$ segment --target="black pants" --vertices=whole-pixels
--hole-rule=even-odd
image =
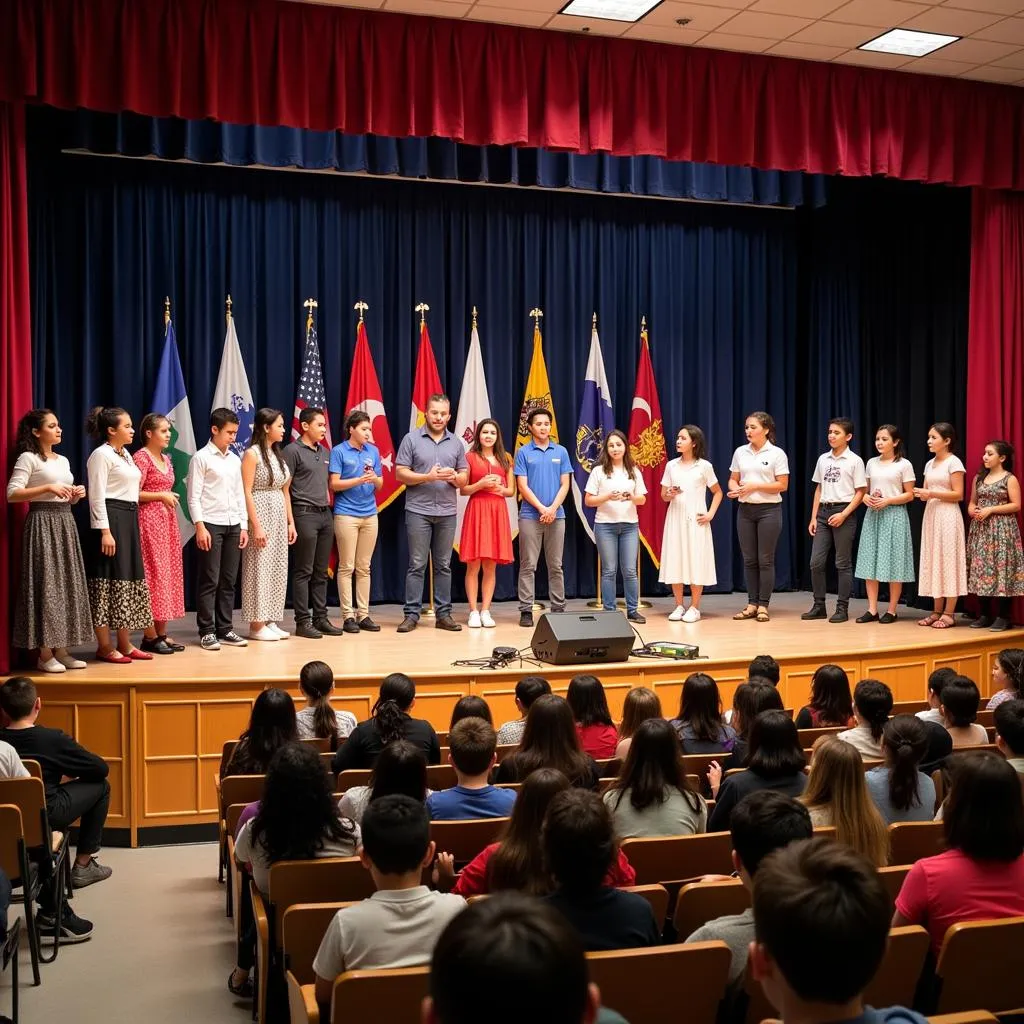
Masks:
[[[828,526],[828,518],[843,511],[847,503],[820,503],[816,519],[816,530],[813,540],[810,564],[814,603],[824,603],[826,596],[826,568],[828,556],[834,544],[836,552],[836,567],[838,575],[838,602],[843,605],[848,604],[852,588],[853,576],[853,548],[856,531],[856,517],[852,514],[838,527]]]
[[[329,559],[334,540],[333,519],[330,507],[299,504],[292,506],[297,536],[293,549],[292,594],[296,623],[321,620],[327,617],[327,590]]]
[[[197,550],[198,581],[197,586],[197,626],[200,637],[212,633],[222,637],[233,628],[232,622],[237,578],[240,560],[240,525],[228,526],[205,524],[211,536],[211,546],[209,551]]]
[[[749,605],[768,607],[775,584],[775,551],[782,528],[782,503],[760,503],[742,502],[738,508],[737,531],[744,562],[748,594]]]

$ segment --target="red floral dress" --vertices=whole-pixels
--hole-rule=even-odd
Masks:
[[[182,552],[177,510],[161,501],[152,501],[139,504],[139,526],[144,568],[150,595],[153,619],[157,621],[166,621],[181,618],[185,615]],[[173,463],[163,455],[165,469],[161,470],[156,465],[147,450],[139,449],[134,454],[134,460],[142,475],[140,490],[155,492],[172,491],[174,486]]]

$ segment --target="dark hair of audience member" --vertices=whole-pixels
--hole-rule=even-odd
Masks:
[[[1010,862],[1024,854],[1024,808],[1019,774],[1002,756],[990,751],[970,751],[952,756],[950,762],[952,779],[943,819],[947,849],[958,849],[972,859],[983,861]]]
[[[847,727],[853,715],[853,704],[848,675],[840,666],[831,663],[820,666],[812,676],[810,707],[817,715],[817,721],[820,727],[835,726]]]
[[[1021,686],[1024,681],[1024,649],[1018,648],[1007,648],[998,652],[996,659],[1007,679],[1009,688],[1017,691],[1017,698],[1021,696]]]
[[[362,820],[362,849],[378,871],[387,875],[407,874],[421,867],[430,844],[430,822],[429,815],[423,802],[401,794],[391,794],[370,802],[365,809]]]
[[[941,667],[932,671],[928,678],[927,688],[930,693],[934,693],[937,697],[941,698],[943,687],[957,677],[957,672],[953,669],[949,667]]]
[[[461,720],[472,717],[482,719],[493,726],[492,712],[486,700],[476,695],[467,695],[460,698],[456,703],[453,709],[449,727],[449,731]]]
[[[531,675],[522,678],[517,683],[515,689],[515,696],[522,705],[524,712],[528,711],[533,702],[540,696],[551,693],[551,687],[549,682],[541,676]]]
[[[28,717],[34,708],[37,697],[36,687],[30,678],[23,676],[13,676],[0,686],[0,708],[11,721],[19,721]]]
[[[689,675],[684,681],[680,701],[678,720],[689,725],[696,740],[711,743],[718,743],[722,741],[724,733],[722,723],[722,706],[717,684],[711,676],[701,671]]]
[[[767,680],[759,681],[749,680],[737,686],[733,699],[733,717],[730,723],[740,737],[745,740],[749,738],[750,729],[756,716],[765,710],[784,710],[782,698],[775,686]]]
[[[1013,757],[1024,757],[1024,700],[1018,699],[1011,699],[997,706],[994,712],[994,723],[997,735],[1001,738]]]
[[[404,737],[404,719],[415,698],[415,685],[412,679],[403,673],[395,672],[385,677],[380,686],[378,698],[370,711],[377,731],[385,744]]]
[[[752,659],[748,667],[748,679],[758,676],[763,677],[776,687],[780,680],[781,672],[779,664],[775,658],[766,654],[759,654]]]
[[[599,795],[589,790],[570,789],[555,795],[551,800],[542,829],[542,842],[545,864],[554,878],[557,888],[571,895],[586,895],[600,888],[617,853],[617,845],[610,811]]]
[[[729,821],[732,846],[748,875],[753,877],[765,856],[793,841],[810,839],[813,835],[813,826],[807,807],[792,798],[771,790],[764,790],[746,795],[734,807]]]
[[[609,726],[613,725],[603,685],[596,676],[589,674],[576,674],[570,681],[566,695],[566,699],[576,721],[582,728],[597,724]]]
[[[270,864],[283,860],[306,860],[314,858],[329,840],[338,841],[355,836],[355,823],[339,815],[338,804],[329,775],[314,746],[293,741],[284,745],[273,756],[268,767],[263,793],[251,830],[252,845],[262,845]]]
[[[884,683],[875,679],[865,679],[858,683],[854,692],[854,703],[857,711],[869,727],[873,739],[877,742],[881,740],[883,730],[893,708],[893,696],[889,687]]]
[[[370,777],[370,802],[387,795],[404,795],[421,802],[426,799],[427,789],[426,757],[421,748],[407,740],[397,740],[384,745],[373,766]]]
[[[330,739],[332,751],[337,746],[337,716],[328,698],[334,686],[334,670],[323,661],[312,661],[305,664],[300,671],[299,686],[304,695],[314,702],[313,728],[315,737]]]
[[[267,772],[272,758],[285,744],[294,742],[298,740],[294,701],[290,694],[279,688],[269,688],[261,692],[254,701],[247,729],[242,733],[223,774],[263,774]]]
[[[624,697],[622,718],[618,732],[619,740],[631,738],[643,722],[653,718],[664,718],[660,699],[654,691],[646,687],[632,687]]]
[[[755,719],[749,732],[747,768],[765,779],[776,779],[802,772],[806,766],[806,757],[800,745],[798,731],[793,721],[785,711],[770,710],[761,713]]]
[[[502,839],[487,864],[488,891],[493,892],[510,889],[540,895],[549,892],[551,887],[550,876],[545,867],[542,848],[539,840],[545,816],[552,799],[556,794],[570,788],[570,782],[563,773],[554,769],[541,768],[528,775],[521,785]]]
[[[481,718],[471,717],[457,722],[449,734],[449,742],[452,762],[457,770],[467,775],[478,776],[488,771],[494,758],[496,747],[496,732],[490,723]]]
[[[950,725],[954,727],[968,727],[976,720],[980,701],[980,693],[975,683],[965,676],[959,675],[944,686],[941,697],[941,704]]]
[[[550,694],[539,697],[531,706],[527,715],[522,739],[518,750],[508,758],[517,778],[522,779],[538,768],[556,768],[568,777],[573,785],[590,786],[593,780],[593,760],[582,750],[571,709],[565,700],[557,695]]]
[[[701,804],[699,797],[690,789],[683,764],[681,747],[675,729],[664,718],[652,718],[642,723],[634,734],[625,762],[611,789],[615,794],[615,809],[620,805],[624,796],[628,793],[630,805],[639,813],[653,805],[662,805],[670,796],[673,789],[682,793],[693,812],[699,812]]]
[[[892,717],[885,725],[882,738],[882,749],[886,766],[889,770],[889,799],[894,808],[904,811],[921,805],[919,782],[920,773],[919,768],[928,750],[928,739],[925,724],[915,715],[903,714]]]

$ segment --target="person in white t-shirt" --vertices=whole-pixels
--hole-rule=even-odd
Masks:
[[[639,528],[637,506],[646,504],[646,486],[630,455],[628,439],[622,431],[617,429],[610,432],[603,445],[599,462],[593,468],[585,488],[585,505],[597,509],[595,520],[595,536],[601,563],[601,598],[604,611],[616,610],[616,574],[621,569],[628,620],[642,624],[647,620],[638,612],[639,590],[637,567],[639,544]]]
[[[748,592],[748,603],[744,609],[732,617],[737,620],[755,619],[759,622],[769,622],[768,606],[775,583],[775,552],[782,527],[782,493],[788,489],[790,470],[786,453],[775,445],[775,422],[767,412],[757,411],[748,415],[745,422],[745,433],[748,443],[735,450],[730,467],[728,497],[738,501],[737,533],[743,555]]]
[[[914,497],[915,472],[913,466],[904,456],[904,442],[899,428],[893,424],[883,424],[876,430],[875,447],[879,454],[868,461],[865,472],[868,482],[868,491],[863,501],[867,509],[862,525],[855,572],[857,577],[865,580],[869,608],[855,621],[862,623],[877,621],[887,625],[897,620],[897,609],[904,582],[914,582],[915,570],[908,506]],[[889,591],[888,608],[882,616],[878,615],[879,582],[887,582]]]
[[[0,779],[25,778],[30,774],[24,765],[16,749],[10,744],[4,741],[0,741]]]
[[[835,623],[846,622],[853,579],[853,547],[857,526],[855,512],[863,499],[867,486],[864,461],[848,447],[855,431],[852,420],[840,417],[830,420],[827,433],[829,451],[822,454],[817,461],[811,480],[816,484],[808,532],[813,538],[810,565],[814,597],[812,608],[800,617],[805,620],[826,618],[826,566],[831,547],[835,545],[838,580],[837,608],[829,621]]]

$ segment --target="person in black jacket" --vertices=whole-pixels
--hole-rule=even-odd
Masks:
[[[385,678],[380,686],[378,699],[372,709],[370,719],[359,724],[335,753],[331,769],[336,773],[349,769],[361,769],[372,768],[379,754],[387,744],[395,740],[407,740],[423,751],[428,765],[440,764],[440,743],[432,726],[428,721],[411,718],[410,712],[415,702],[415,683],[404,673],[392,673]]]

